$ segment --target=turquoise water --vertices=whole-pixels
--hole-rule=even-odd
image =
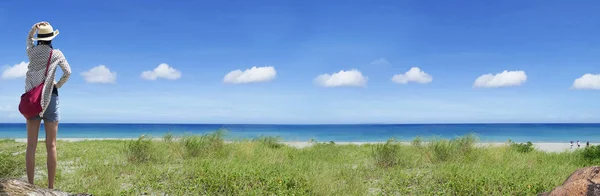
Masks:
[[[600,141],[600,124],[413,124],[391,125],[228,125],[206,124],[68,124],[62,123],[59,128],[58,138],[135,138],[145,134],[155,137],[160,137],[171,131],[174,135],[195,134],[200,134],[214,131],[220,128],[227,129],[227,139],[246,138],[253,138],[259,136],[279,136],[285,141],[306,141],[313,139],[320,141],[384,141],[393,137],[399,140],[411,140],[417,136],[451,138],[474,132],[483,142],[504,142],[510,139],[517,142],[566,142],[579,140],[583,142],[588,141],[595,143]],[[0,138],[26,138],[25,124],[0,124]],[[43,126],[39,137],[44,138]]]

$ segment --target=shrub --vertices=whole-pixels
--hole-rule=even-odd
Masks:
[[[456,138],[449,140],[441,140],[430,142],[428,145],[429,150],[433,154],[432,161],[447,161],[451,159],[456,159],[469,156],[472,152],[474,148],[474,144],[477,142],[477,138],[474,134],[470,134],[465,136]]]
[[[591,145],[583,150],[582,155],[582,156],[586,161],[591,162],[596,162],[600,161],[600,145]]]
[[[128,141],[125,145],[125,152],[127,157],[129,161],[134,162],[140,163],[141,162],[145,162],[149,161],[153,159],[152,153],[153,149],[153,144],[152,142],[150,137],[149,139],[146,135],[142,135],[136,140],[132,141]]]
[[[510,148],[516,150],[517,152],[526,153],[530,152],[534,150],[533,144],[529,141],[526,143],[515,143],[511,141],[509,141]]]
[[[213,133],[208,133],[204,135],[200,136],[187,136],[181,139],[182,144],[185,148],[186,155],[190,157],[196,157],[200,155],[205,154],[212,152],[219,151],[224,146],[223,133],[222,131],[217,131]]]
[[[473,149],[475,142],[476,144],[477,138],[474,134],[468,134],[468,135],[461,137],[456,138],[452,140],[451,141],[452,145],[457,147],[460,152],[461,153],[465,154],[466,153],[470,153]]]
[[[270,148],[279,148],[283,146],[283,144],[278,141],[280,141],[280,137],[264,136],[260,136],[262,137],[255,138],[254,141],[257,142],[261,143],[261,144],[266,146]]]
[[[440,161],[445,161],[449,159],[453,152],[452,153],[453,150],[448,140],[440,140],[438,141],[430,142],[428,146],[433,155],[433,159]]]
[[[373,149],[372,150],[372,157],[374,158],[376,166],[385,168],[392,167],[398,164],[399,155],[400,147],[394,140],[395,139],[390,139],[384,144],[380,144],[374,145]]]
[[[195,157],[201,154],[205,145],[204,146],[205,143],[202,137],[203,136],[186,136],[182,138],[181,142],[182,144],[185,148],[185,152],[187,156],[191,157]]]
[[[412,146],[417,147],[421,147],[422,145],[423,139],[419,136],[414,139],[413,140],[411,143]]]
[[[173,134],[170,132],[166,133],[163,137],[163,141],[167,142],[171,142],[173,139]]]

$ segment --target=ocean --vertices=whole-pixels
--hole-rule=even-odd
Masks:
[[[600,142],[600,124],[400,124],[390,125],[386,124],[334,125],[258,125],[250,124],[246,125],[238,124],[233,125],[205,124],[73,124],[63,123],[59,125],[58,138],[136,138],[144,134],[154,137],[161,137],[170,132],[176,136],[191,134],[202,134],[215,131],[221,128],[227,130],[225,137],[229,139],[249,139],[261,136],[279,136],[284,141],[308,141],[312,139],[321,142],[335,141],[340,142],[366,142],[385,141],[391,138],[403,141],[408,141],[420,136],[426,139],[435,138],[452,138],[472,133],[476,135],[481,142],[505,142],[509,139],[516,142],[566,142],[579,140],[584,143],[588,141],[595,143]],[[26,138],[25,124],[0,124],[0,138]],[[39,138],[45,138],[43,125],[39,134]]]

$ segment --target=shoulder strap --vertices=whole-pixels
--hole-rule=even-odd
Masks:
[[[49,58],[48,59],[47,66],[46,67],[45,76],[47,76],[48,71],[52,56],[53,50],[54,49],[51,49]]]

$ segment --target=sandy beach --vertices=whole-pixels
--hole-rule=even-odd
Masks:
[[[535,148],[542,151],[549,152],[557,152],[572,151],[578,149],[578,148],[575,142],[572,148],[569,143],[533,143]],[[92,140],[134,140],[139,138],[60,138],[57,140],[73,142]],[[298,148],[306,148],[314,144],[309,142],[303,141],[289,141],[287,142],[282,142],[283,144]],[[385,143],[383,142],[334,142],[338,145],[359,145],[368,144]],[[507,143],[499,142],[493,142],[489,143],[482,142],[484,143],[477,143],[476,146],[498,146],[507,145]],[[21,142],[26,142],[26,138],[19,138],[14,141]],[[580,148],[585,148],[585,142],[582,142]],[[399,142],[408,145],[410,145],[410,142]],[[153,138],[153,140],[163,140],[160,138]],[[597,145],[600,143],[590,143],[590,145]],[[44,140],[40,138],[40,141]]]

